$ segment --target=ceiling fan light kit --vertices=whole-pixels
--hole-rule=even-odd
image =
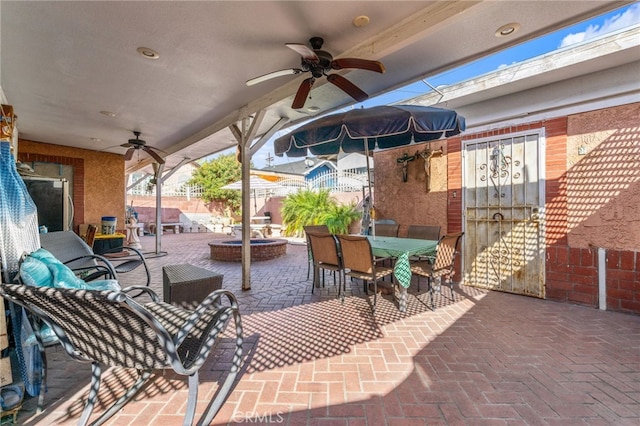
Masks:
[[[301,67],[272,72],[249,80],[245,83],[250,86],[260,83],[269,79],[286,75],[295,75],[310,71],[311,76],[301,83],[297,91],[292,104],[292,109],[299,109],[303,108],[316,79],[326,76],[328,81],[359,102],[366,100],[369,95],[350,81],[338,74],[329,74],[331,70],[354,69],[359,69],[381,73],[385,72],[384,65],[378,61],[355,58],[344,58],[334,59],[330,53],[321,49],[324,41],[321,37],[312,37],[309,41],[310,48],[306,44],[292,43],[287,43],[286,46],[298,53],[301,57]]]

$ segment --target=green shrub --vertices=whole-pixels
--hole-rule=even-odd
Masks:
[[[331,197],[329,191],[325,190],[316,191],[308,190],[304,190],[287,196],[283,202],[282,212],[282,216],[284,227],[284,234],[287,236],[303,236],[303,227],[307,225],[313,225],[326,224],[332,233],[347,233],[351,223],[359,219],[361,214],[356,208],[355,204],[347,205],[339,205],[337,201]]]

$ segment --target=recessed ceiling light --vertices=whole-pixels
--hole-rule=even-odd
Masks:
[[[90,140],[94,142],[101,142],[102,140],[101,138],[91,137]]]
[[[320,111],[320,108],[317,106],[311,106],[306,109],[310,112],[316,112]]]
[[[361,15],[356,17],[352,20],[354,26],[359,28],[367,26],[370,22],[370,18],[365,15]]]
[[[159,58],[159,54],[154,50],[150,48],[144,47],[139,47],[138,49],[137,47],[137,52],[144,57],[148,59],[157,59]]]
[[[117,115],[113,112],[105,110],[101,111],[100,112],[100,113],[111,118],[117,117],[115,116]]]
[[[504,37],[509,36],[513,34],[519,30],[520,26],[520,24],[516,23],[511,23],[503,25],[496,30],[495,35],[497,37]]]

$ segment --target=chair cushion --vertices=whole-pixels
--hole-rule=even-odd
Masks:
[[[83,280],[77,277],[73,271],[53,256],[50,252],[42,248],[33,252],[25,260],[22,265],[20,275],[26,285],[45,286],[63,288],[95,290],[106,290],[119,291],[121,288],[116,280],[96,280],[88,284]],[[49,272],[48,276],[45,269]]]
[[[20,278],[24,284],[34,286],[53,286],[53,275],[45,263],[35,257],[27,256],[22,263],[20,267]]]

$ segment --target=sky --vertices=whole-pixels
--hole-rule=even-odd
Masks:
[[[419,96],[432,91],[430,85],[434,87],[456,84],[469,79],[539,56],[562,49],[569,48],[576,44],[640,23],[640,3],[637,2],[617,10],[566,28],[539,38],[505,50],[457,68],[428,78],[428,85],[422,81],[417,82],[383,95],[371,98],[364,102],[353,105],[348,108],[370,107],[378,105],[396,103]],[[291,161],[299,161],[299,158],[278,157],[274,155],[273,146],[273,139],[292,131],[289,129],[278,133],[259,150],[255,154],[252,159],[255,168],[262,168],[267,166],[267,158],[271,157],[274,164],[282,164]],[[235,152],[234,148],[228,152]]]

